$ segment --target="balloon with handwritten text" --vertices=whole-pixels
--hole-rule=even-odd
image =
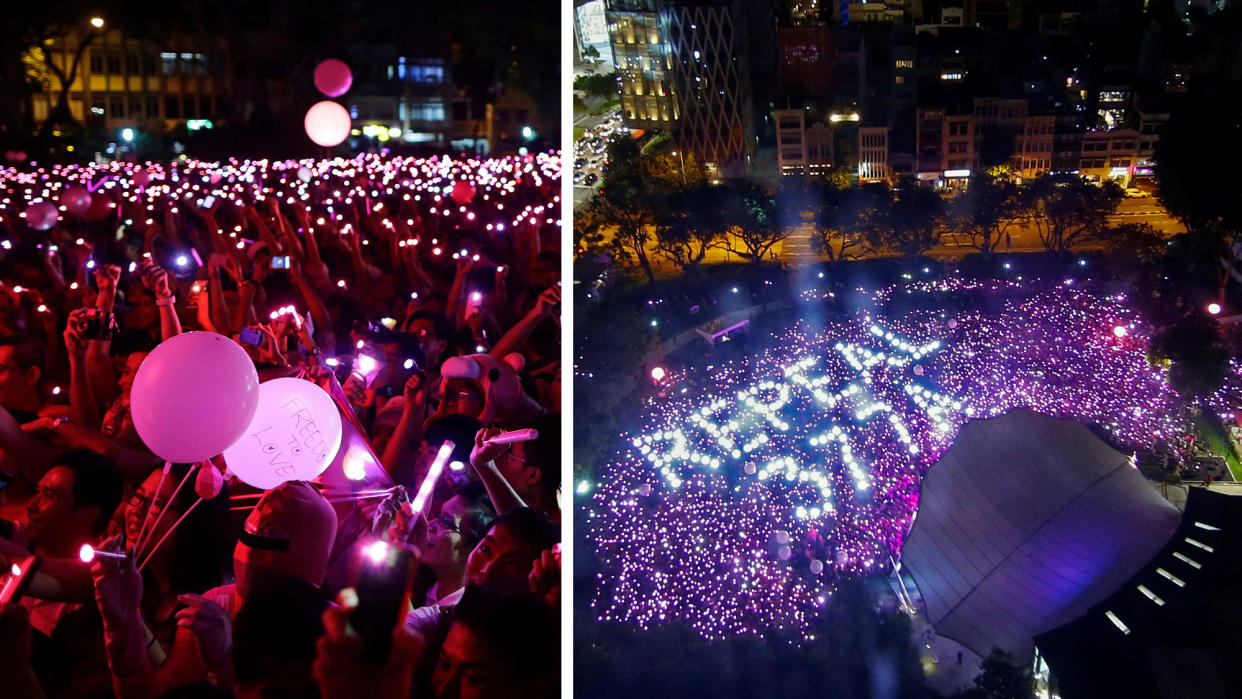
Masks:
[[[224,452],[224,458],[230,470],[244,482],[254,487],[267,490],[289,480],[312,480],[321,474],[336,455],[342,439],[342,420],[339,410],[329,395],[313,382],[295,378],[278,378],[260,384],[258,409],[242,437]]]

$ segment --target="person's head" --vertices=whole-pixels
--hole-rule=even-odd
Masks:
[[[440,509],[438,516],[432,518],[428,524],[426,539],[422,544],[422,562],[441,578],[464,578],[467,561],[471,553],[483,538],[495,515],[490,499],[480,483],[468,482],[456,490]]]
[[[529,502],[537,497],[546,502],[554,500],[560,477],[560,424],[557,415],[541,419],[531,426],[538,431],[538,437],[531,441],[515,443],[494,460],[502,474],[520,497]]]
[[[182,516],[186,515],[170,538],[160,546],[150,565],[163,567],[174,590],[199,592],[220,584],[228,561],[229,539],[225,534],[228,524],[228,491],[224,489],[214,498],[194,506],[198,498],[194,486],[197,470],[178,491],[178,486],[190,471],[190,465],[172,464],[162,483],[163,469],[155,469],[141,482],[125,504],[124,531],[126,539],[132,546],[146,523],[142,559],[147,556]]]
[[[555,285],[560,279],[560,255],[554,251],[544,251],[539,254],[532,263],[529,271],[528,280],[531,287],[541,289]]]
[[[27,505],[29,523],[28,534],[31,541],[58,555],[73,555],[82,543],[93,543],[103,534],[122,497],[123,484],[119,471],[113,462],[95,452],[87,450],[73,450],[62,455],[40,480],[35,493]]]
[[[513,594],[529,589],[529,575],[537,558],[560,540],[559,528],[542,513],[531,508],[523,507],[504,513],[495,519],[484,537],[470,554],[467,564],[466,580],[468,584],[480,585],[495,591]]]
[[[120,368],[117,381],[118,387],[124,395],[128,395],[132,386],[134,378],[139,368],[149,353],[148,351],[134,351],[124,357],[124,362],[120,364]]]
[[[378,381],[379,385],[392,386],[398,394],[402,391],[405,384],[416,371],[423,369],[426,363],[422,345],[418,337],[402,333],[388,333],[381,339],[379,346],[384,353],[385,364]]]
[[[160,323],[159,309],[154,292],[145,288],[141,288],[130,294],[131,304],[130,310],[125,319],[126,327],[145,330],[149,332],[153,330],[158,331]]]
[[[468,588],[452,614],[452,623],[439,654],[432,678],[432,689],[437,699],[488,699],[492,697],[527,699],[558,696],[559,652],[556,613],[533,595],[501,596],[480,587]]]
[[[299,578],[316,586],[322,583],[337,530],[337,514],[319,492],[307,481],[289,481],[265,492],[246,520],[244,528],[234,549],[234,569],[238,594],[244,599],[257,591],[282,584],[291,578]]]
[[[452,331],[451,325],[441,312],[435,312],[428,310],[422,310],[409,315],[403,324],[403,331],[417,339],[421,345],[424,358],[428,366],[435,365],[443,354]]]
[[[464,415],[476,418],[481,415],[485,406],[486,399],[482,385],[478,381],[460,378],[448,379],[444,384],[441,399],[444,413]]]
[[[320,695],[311,671],[316,655],[316,641],[323,633],[322,614],[326,604],[317,588],[304,580],[290,580],[276,590],[260,591],[248,598],[233,620],[233,643],[232,658],[236,695],[239,699],[277,697],[315,699]]]
[[[10,410],[36,410],[39,403],[39,382],[47,368],[48,357],[46,345],[38,339],[28,335],[15,335],[7,337],[0,338],[0,406]]]

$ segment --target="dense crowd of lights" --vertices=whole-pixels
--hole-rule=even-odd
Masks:
[[[18,223],[29,205],[45,201],[58,206],[62,225],[76,220],[59,198],[70,187],[83,187],[107,201],[108,208],[115,209],[119,200],[142,206],[153,217],[156,203],[170,203],[175,214],[179,205],[202,205],[207,196],[239,207],[273,198],[287,205],[303,204],[314,208],[316,225],[324,225],[326,216],[343,222],[342,207],[365,203],[367,212],[383,217],[383,225],[391,229],[406,221],[395,221],[399,211],[414,210],[458,227],[500,232],[526,225],[559,225],[561,157],[556,152],[492,158],[392,157],[364,154],[351,158],[288,160],[230,160],[218,163],[181,158],[171,164],[111,162],[105,164],[37,166],[0,168],[0,223]],[[454,188],[469,183],[468,196],[454,196]],[[237,230],[215,232],[237,238]]]
[[[590,493],[588,534],[601,567],[592,603],[599,619],[644,628],[674,620],[687,623],[705,638],[766,634],[775,629],[807,636],[808,623],[828,602],[841,576],[891,568],[917,509],[920,478],[952,442],[964,421],[1001,414],[1018,406],[1098,425],[1122,450],[1170,448],[1190,428],[1162,368],[1151,366],[1145,353],[1149,331],[1123,297],[1082,282],[944,280],[890,287],[868,295],[866,307],[813,328],[805,321],[774,335],[744,361],[667,373],[665,398],[650,398],[643,424],[623,436],[625,447],[599,472],[598,483],[579,483],[579,493]],[[1237,365],[1225,386],[1208,403],[1227,417],[1242,398]],[[802,300],[816,305],[829,300],[826,292],[808,291]],[[1005,464],[997,463],[995,478],[1005,478]]]

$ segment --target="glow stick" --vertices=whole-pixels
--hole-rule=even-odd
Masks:
[[[175,531],[178,526],[203,500],[200,496],[173,525],[169,529],[150,551],[137,568],[138,572],[142,570],[165,540]]]
[[[446,441],[439,450],[433,462],[412,503],[412,510],[417,513],[423,513],[429,501],[433,487],[443,471],[455,447],[453,441]]]
[[[538,431],[532,427],[524,429],[500,433],[484,442],[488,444],[509,444],[530,441],[538,437]]]
[[[182,488],[185,484],[197,471],[200,465],[195,463],[188,471],[169,498],[167,502],[172,503],[176,498]],[[152,525],[148,537],[158,528],[158,525],[169,508],[167,504],[160,512],[155,521]],[[142,541],[140,544],[136,545],[133,551],[136,560],[139,556],[143,545],[150,541]],[[151,497],[152,506],[159,492],[158,489],[155,494]]]
[[[79,551],[79,558],[84,563],[90,563],[97,557],[119,560],[123,560],[127,558],[127,554],[123,552],[112,552],[95,549],[88,544],[83,544]]]

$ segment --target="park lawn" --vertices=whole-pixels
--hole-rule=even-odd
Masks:
[[[586,129],[582,127],[573,127],[573,140],[576,141],[582,138],[586,134]]]
[[[1218,423],[1201,415],[1193,417],[1193,422],[1199,435],[1206,443],[1212,454],[1224,458],[1235,481],[1242,482],[1242,461]]]

